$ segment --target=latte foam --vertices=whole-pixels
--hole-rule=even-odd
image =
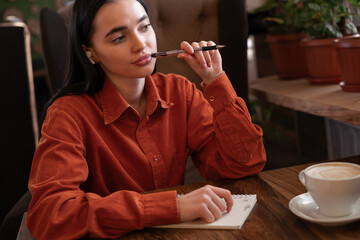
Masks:
[[[315,166],[309,169],[308,168],[307,174],[310,176],[318,178],[327,179],[335,179],[352,178],[360,175],[360,167],[352,166],[354,165],[338,164],[325,164],[323,165]]]

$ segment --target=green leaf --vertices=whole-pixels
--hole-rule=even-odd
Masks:
[[[327,32],[329,37],[334,38],[340,37],[344,36],[342,34],[337,27],[335,27],[332,25],[328,23],[326,23],[325,26],[326,32]]]
[[[360,1],[356,0],[347,0],[351,5],[357,8],[360,8]]]
[[[321,11],[321,6],[319,4],[313,3],[309,3],[308,7],[312,10],[315,11]]]
[[[357,31],[357,27],[355,26],[353,22],[347,22],[346,24],[345,22],[345,27],[348,31],[349,29],[349,34],[355,34],[359,31]]]
[[[329,38],[340,37],[344,34],[353,33],[355,32],[355,27],[352,22],[352,18],[353,14],[351,13],[349,8],[344,4],[345,0],[303,0],[304,8],[303,12],[300,16],[299,22],[301,22],[305,28],[304,32],[315,38]],[[360,0],[350,0],[349,2],[353,3],[354,2],[360,6]],[[358,13],[357,16],[360,16]]]

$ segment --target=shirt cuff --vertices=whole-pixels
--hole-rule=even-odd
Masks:
[[[142,195],[142,199],[144,210],[144,226],[146,227],[162,225],[169,224],[174,224],[179,223],[179,217],[177,201],[177,191],[167,191],[165,192],[161,192],[146,194]]]
[[[222,72],[219,77],[212,82],[212,83],[208,86],[207,87],[203,81],[201,85],[204,90],[204,95],[216,113],[222,110],[226,105],[230,103],[235,99],[237,95],[230,81],[225,72]]]

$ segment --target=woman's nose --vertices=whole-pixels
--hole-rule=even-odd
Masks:
[[[145,48],[146,44],[145,37],[139,34],[134,34],[133,41],[133,50],[136,52],[141,51]]]

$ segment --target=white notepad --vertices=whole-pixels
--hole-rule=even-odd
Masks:
[[[190,222],[175,224],[156,226],[156,228],[182,228],[205,229],[219,229],[236,230],[240,229],[252,210],[255,205],[257,200],[255,195],[232,195],[234,203],[233,207],[230,213],[225,213],[222,217],[211,223],[206,223],[200,220]]]

